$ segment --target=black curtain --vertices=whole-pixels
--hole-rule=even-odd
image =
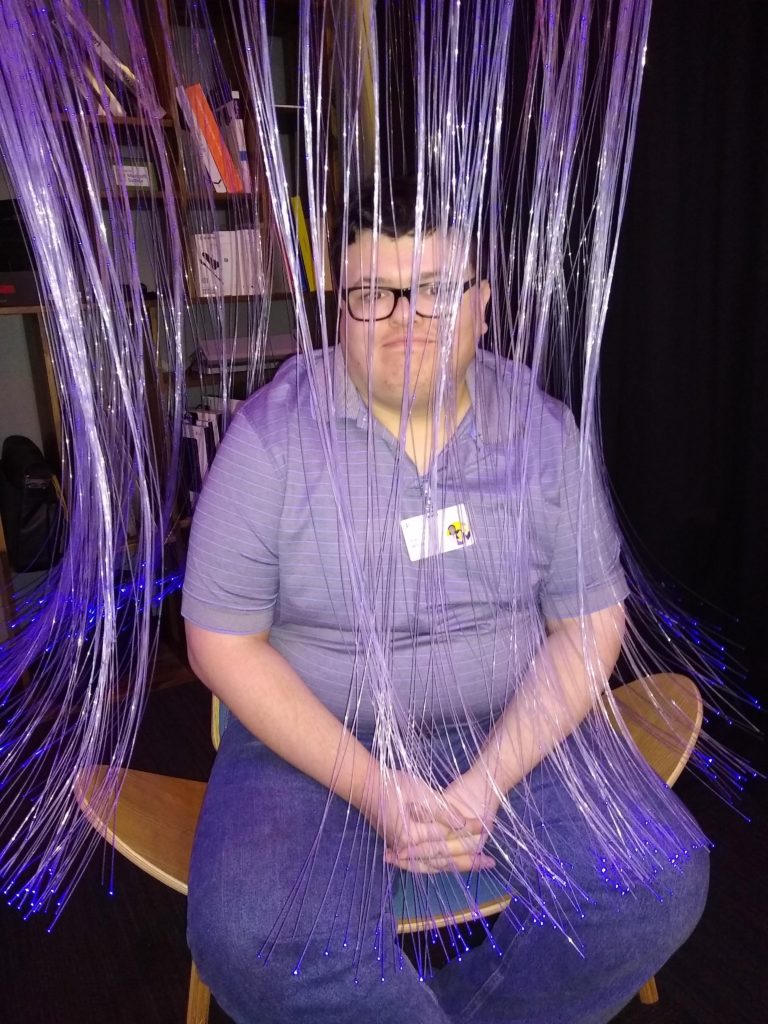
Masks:
[[[601,393],[604,439],[610,475],[626,523],[637,538],[637,549],[657,579],[689,588],[679,593],[691,614],[722,628],[729,650],[751,670],[747,688],[765,695],[768,666],[766,638],[768,603],[768,405],[765,394],[768,383],[768,15],[767,0],[656,0],[652,16],[633,170],[606,330]]]

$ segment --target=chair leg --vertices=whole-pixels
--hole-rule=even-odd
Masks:
[[[209,989],[202,981],[198,973],[194,960],[191,965],[186,1024],[208,1024],[211,994]]]
[[[638,991],[638,997],[641,1003],[645,1005],[651,1005],[659,1002],[659,997],[655,979],[655,975],[650,978]]]

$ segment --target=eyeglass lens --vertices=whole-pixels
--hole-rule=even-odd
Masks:
[[[398,298],[403,294],[410,299],[410,289],[396,290],[385,288],[361,287],[348,290],[347,297],[348,306],[353,316],[362,319],[385,319],[392,315]],[[453,291],[448,283],[431,282],[422,286],[416,294],[415,312],[422,316],[431,317],[444,315],[450,311],[453,295]]]

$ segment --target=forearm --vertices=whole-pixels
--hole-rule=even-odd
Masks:
[[[336,794],[364,811],[379,786],[379,766],[364,747],[309,689],[282,655],[268,644],[266,635],[243,637],[216,635],[188,624],[187,633],[190,662],[195,673],[227,706],[247,729],[280,757]]]
[[[547,637],[500,719],[494,727],[472,770],[476,774],[483,774],[499,795],[511,790],[542,760],[583,721],[604,688],[620,652],[624,629],[623,607],[619,605],[579,620],[563,620]]]

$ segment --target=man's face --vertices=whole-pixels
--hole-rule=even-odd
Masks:
[[[386,319],[356,320],[350,313],[351,302],[344,307],[341,340],[348,374],[365,401],[371,405],[373,411],[401,412],[408,367],[408,383],[411,412],[429,412],[439,375],[441,352],[445,353],[450,378],[445,397],[456,399],[463,387],[467,370],[474,357],[478,339],[486,331],[485,312],[491,289],[486,280],[474,285],[462,294],[454,327],[450,330],[451,316],[433,317],[420,315],[403,296],[398,297],[392,315]],[[375,253],[372,232],[364,231],[347,249],[345,288],[411,288],[414,257],[414,237],[407,236],[396,239],[380,234]],[[453,274],[453,288],[449,276],[451,244],[456,238],[436,232],[422,238],[418,285],[437,291],[438,282],[447,282],[447,292],[455,296],[457,281],[466,282],[474,276],[473,268],[466,268],[462,275]]]

